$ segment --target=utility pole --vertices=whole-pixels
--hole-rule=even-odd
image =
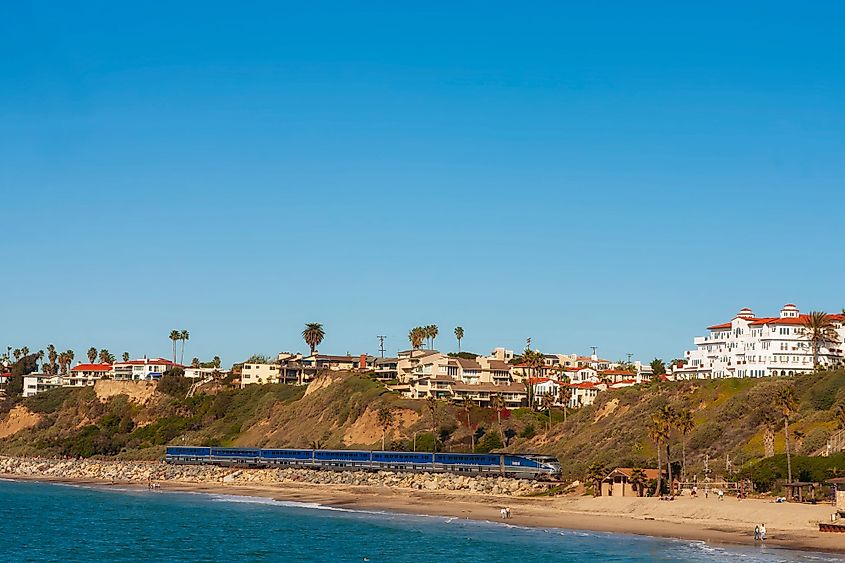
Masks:
[[[627,353],[627,362],[630,366],[631,362],[631,359],[633,354],[631,353]]]
[[[384,346],[384,342],[386,338],[386,336],[382,335],[378,335],[377,337],[379,341],[379,349],[381,357],[382,358],[384,358],[384,353],[385,351]]]

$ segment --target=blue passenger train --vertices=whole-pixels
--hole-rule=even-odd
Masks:
[[[503,475],[524,478],[534,478],[544,475],[554,476],[560,473],[560,464],[556,457],[546,455],[494,453],[484,454],[349,450],[273,449],[172,446],[166,448],[165,462],[176,464],[205,464],[252,467],[298,467],[325,468],[337,470],[355,469],[360,470],[387,470],[421,472],[442,472]]]

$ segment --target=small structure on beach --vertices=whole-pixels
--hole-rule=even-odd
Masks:
[[[601,492],[602,496],[644,496],[644,491],[648,486],[649,482],[658,478],[658,469],[641,469],[642,475],[646,481],[639,486],[645,489],[641,492],[635,483],[636,479],[633,479],[635,469],[631,468],[617,468],[612,471],[602,480],[601,487]]]
[[[845,478],[834,478],[827,481],[835,491],[835,508],[840,511],[845,511]]]
[[[813,499],[815,498],[816,483],[810,482],[791,482],[784,485],[788,492],[787,495],[787,499],[793,501],[802,502]]]

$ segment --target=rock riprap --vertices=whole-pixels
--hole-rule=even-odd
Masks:
[[[443,473],[412,473],[385,471],[338,471],[301,468],[257,469],[229,468],[205,465],[170,465],[158,462],[124,461],[84,459],[59,459],[0,457],[0,474],[61,479],[85,479],[124,482],[168,481],[190,483],[216,483],[232,485],[296,483],[300,484],[384,487],[400,489],[435,491],[458,491],[486,495],[521,496],[542,491],[550,486],[546,483],[496,476],[472,476]]]

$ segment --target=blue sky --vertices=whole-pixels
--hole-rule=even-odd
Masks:
[[[438,348],[454,349],[453,326],[466,328],[464,348],[484,353],[497,344],[520,350],[527,336],[544,351],[587,353],[593,344],[604,357],[676,358],[707,325],[728,320],[742,305],[772,315],[787,301],[806,309],[842,309],[843,264],[839,231],[845,200],[845,42],[839,28],[845,9],[831,1],[804,6],[775,2],[627,3],[247,3],[89,3],[85,6],[45,2],[8,5],[0,25],[0,248],[5,264],[0,345],[42,347],[51,342],[82,354],[91,344],[118,353],[168,355],[173,327],[191,331],[186,355],[237,361],[253,353],[306,349],[299,336],[305,321],[326,325],[325,353],[376,353],[378,333],[386,335],[388,352],[407,347],[407,329],[419,324],[439,324]]]

